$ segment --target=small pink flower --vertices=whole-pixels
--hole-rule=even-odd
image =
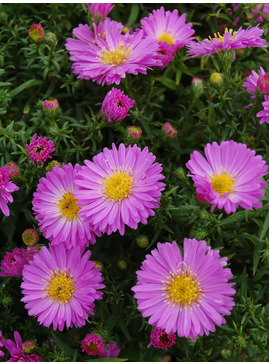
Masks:
[[[35,133],[31,143],[30,144],[26,144],[26,148],[31,162],[36,162],[42,167],[44,162],[49,158],[52,158],[49,154],[55,151],[54,144],[51,140],[46,140],[46,136],[37,138],[37,134]]]
[[[142,129],[137,126],[131,126],[127,128],[127,132],[130,137],[135,140],[139,140],[141,138],[142,134]]]
[[[24,266],[27,262],[26,251],[24,248],[15,248],[10,252],[6,252],[4,258],[1,262],[0,268],[4,271],[0,272],[0,276],[4,277],[9,276],[14,277],[18,277],[22,276],[22,271],[24,267]]]
[[[43,28],[41,24],[36,24],[34,22],[28,32],[29,35],[31,39],[33,39],[35,42],[39,42],[44,39],[44,37],[45,33]]]
[[[269,73],[265,73],[264,75],[260,75],[257,81],[257,87],[261,93],[268,94],[269,92]]]
[[[100,357],[105,358],[117,358],[121,350],[119,346],[114,343],[108,343],[106,344],[107,348],[105,353],[104,351],[101,355],[100,353]]]
[[[264,122],[269,123],[269,95],[264,95],[265,102],[262,102],[263,110],[259,111],[256,115],[257,117],[261,117],[260,124],[263,124]]]
[[[33,261],[34,256],[39,252],[39,248],[36,246],[28,246],[26,250],[26,253],[27,263],[31,261],[32,259]]]
[[[12,181],[14,178],[15,177],[19,177],[20,175],[18,166],[15,162],[11,161],[6,164],[6,165],[10,167],[8,176]]]
[[[87,3],[88,10],[91,12],[93,18],[94,17],[98,17],[105,18],[115,5],[113,5],[110,3]]]
[[[29,246],[33,246],[34,245],[38,242],[39,238],[38,232],[33,229],[27,229],[23,232],[22,237],[22,239],[25,244]]]
[[[253,74],[249,75],[243,83],[242,86],[246,88],[248,90],[246,90],[251,96],[251,98],[256,98],[257,84],[260,77],[265,75],[266,73],[262,67],[260,67],[259,73],[258,73],[253,70],[251,71],[252,73]]]
[[[113,122],[113,121],[117,122],[122,120],[129,115],[128,113],[129,109],[133,107],[135,101],[126,96],[123,91],[113,87],[112,90],[109,91],[105,97],[102,105],[101,114],[108,117],[108,122]]]
[[[177,130],[175,128],[170,122],[167,122],[163,124],[163,131],[166,137],[175,138],[177,134]]]
[[[104,355],[105,351],[104,343],[102,338],[96,334],[87,334],[85,338],[83,339],[81,347],[83,352],[86,351],[87,354],[90,355]]]
[[[149,345],[147,346],[149,347],[152,345],[156,348],[166,349],[170,347],[174,344],[176,339],[176,335],[173,333],[171,333],[167,334],[164,329],[159,329],[161,328],[154,327],[151,333],[151,340]]]
[[[23,349],[23,347],[22,340],[20,335],[16,330],[14,333],[15,344],[13,341],[9,340],[2,339],[3,344],[5,347],[9,352],[12,358],[7,361],[9,362],[41,362],[42,360],[37,354],[26,355]]]
[[[54,114],[57,110],[59,106],[59,104],[58,100],[54,98],[50,98],[50,99],[44,101],[43,104],[43,108],[44,110],[48,110],[54,112]]]
[[[10,170],[10,166],[7,166],[0,168],[0,208],[5,216],[9,216],[10,214],[9,207],[8,209],[7,203],[9,202],[13,202],[13,198],[11,195],[11,193],[19,189],[19,187],[14,184],[15,183],[10,182],[9,172]]]

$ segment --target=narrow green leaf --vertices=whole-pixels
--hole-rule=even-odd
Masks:
[[[232,224],[236,222],[241,221],[245,219],[246,215],[245,211],[241,211],[236,213],[235,213],[232,215],[221,221],[219,224],[221,226],[229,224]]]
[[[253,275],[255,275],[259,262],[260,257],[263,244],[263,242],[259,241],[257,243],[256,241],[253,257]]]
[[[41,80],[32,79],[25,82],[16,88],[11,91],[10,94],[11,98],[13,98],[20,93],[26,89],[31,87],[43,84],[43,81]]]
[[[121,358],[100,358],[96,359],[86,360],[86,362],[121,362],[126,361],[129,359]]]
[[[268,229],[269,225],[269,210],[265,218],[263,226],[260,237],[260,240],[262,240],[266,233]]]
[[[68,356],[71,354],[72,354],[73,350],[74,349],[72,349],[61,339],[53,332],[51,332],[51,335],[56,344],[59,348],[61,350]]]
[[[242,297],[246,298],[247,296],[247,277],[246,266],[244,266],[243,272],[241,278],[241,282],[240,291],[241,299]]]
[[[118,325],[128,340],[131,341],[131,338],[126,325],[124,321],[120,320],[116,323],[118,323]]]
[[[137,18],[139,14],[139,5],[136,3],[132,4],[132,5],[128,21],[127,22],[127,26],[130,26],[134,24],[137,19]]]

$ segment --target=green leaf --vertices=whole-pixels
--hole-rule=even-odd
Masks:
[[[173,89],[171,90],[176,90],[176,85],[175,81],[174,81],[171,79],[163,76],[161,77],[155,77],[155,80],[160,82],[165,86],[168,88]]]
[[[132,5],[128,21],[127,22],[127,26],[130,26],[134,24],[139,14],[139,5],[136,3],[132,4]]]
[[[253,275],[255,275],[258,265],[260,257],[263,244],[263,242],[259,241],[258,241],[255,246],[253,257]]]
[[[41,80],[32,79],[25,82],[16,88],[11,91],[10,94],[11,98],[13,98],[20,93],[26,89],[35,86],[44,84],[43,83],[43,81]]]
[[[219,224],[221,226],[235,223],[236,222],[244,220],[246,216],[246,212],[245,211],[242,211],[235,213],[232,215],[221,221]]]
[[[260,240],[262,240],[268,229],[269,225],[269,210],[265,218],[263,226],[260,237]]]
[[[61,350],[65,353],[65,355],[69,356],[73,353],[73,349],[68,346],[62,339],[60,339],[52,330],[51,335],[56,344],[59,348]]]
[[[96,359],[86,360],[86,362],[121,362],[126,361],[129,359],[121,358],[100,358]]]
[[[246,266],[244,266],[244,267],[241,280],[240,292],[240,296],[246,298],[247,296],[247,277]]]

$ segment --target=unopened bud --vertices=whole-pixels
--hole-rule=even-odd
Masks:
[[[177,130],[175,128],[170,122],[165,122],[167,123],[164,123],[162,128],[164,133],[166,137],[171,138],[175,138],[177,135]]]
[[[29,246],[33,246],[34,245],[39,241],[39,234],[33,229],[27,229],[23,232],[22,237],[22,239],[25,244]]]
[[[141,248],[146,248],[148,246],[149,242],[148,238],[146,237],[148,236],[142,235],[140,237],[139,235],[136,239],[136,244]]]

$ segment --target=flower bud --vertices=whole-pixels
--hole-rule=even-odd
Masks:
[[[46,33],[45,40],[46,43],[51,46],[55,45],[57,42],[57,38],[55,34],[51,32],[47,32],[49,33]]]
[[[33,229],[27,229],[23,232],[22,237],[22,239],[25,244],[29,246],[32,246],[36,244],[39,240],[39,236],[37,232]]]
[[[24,353],[28,353],[32,351],[35,347],[35,343],[32,341],[28,341],[23,343],[22,344],[22,349]]]
[[[56,160],[51,160],[53,161],[49,162],[46,168],[46,171],[50,171],[55,167],[61,167],[60,163]]]
[[[45,33],[43,28],[41,24],[34,24],[34,22],[28,32],[29,35],[31,39],[35,41],[35,42],[39,42],[43,40],[44,38]]]
[[[223,77],[221,73],[215,72],[210,75],[210,83],[214,86],[221,86],[223,82]]]
[[[136,141],[140,139],[142,135],[142,129],[137,126],[131,126],[127,128],[128,137],[131,138],[131,139]]]
[[[146,248],[148,246],[149,242],[148,238],[146,237],[148,236],[142,235],[141,235],[137,237],[136,240],[136,244],[141,248]]]
[[[9,173],[8,175],[11,180],[13,180],[20,176],[18,165],[15,162],[11,161],[6,164],[7,165],[11,168],[9,168]]]
[[[56,114],[59,106],[58,100],[54,98],[50,98],[50,99],[44,101],[43,104],[43,110],[48,112],[51,113]]]
[[[117,263],[117,267],[121,270],[126,270],[127,266],[127,265],[126,261],[122,259],[123,260],[119,260]]]
[[[177,130],[175,128],[170,122],[167,122],[163,124],[162,128],[164,133],[166,137],[171,138],[175,138],[177,135]]]
[[[203,84],[202,80],[196,77],[195,76],[192,80],[192,87],[193,93],[195,97],[195,98],[199,98],[202,95],[203,91]]]

